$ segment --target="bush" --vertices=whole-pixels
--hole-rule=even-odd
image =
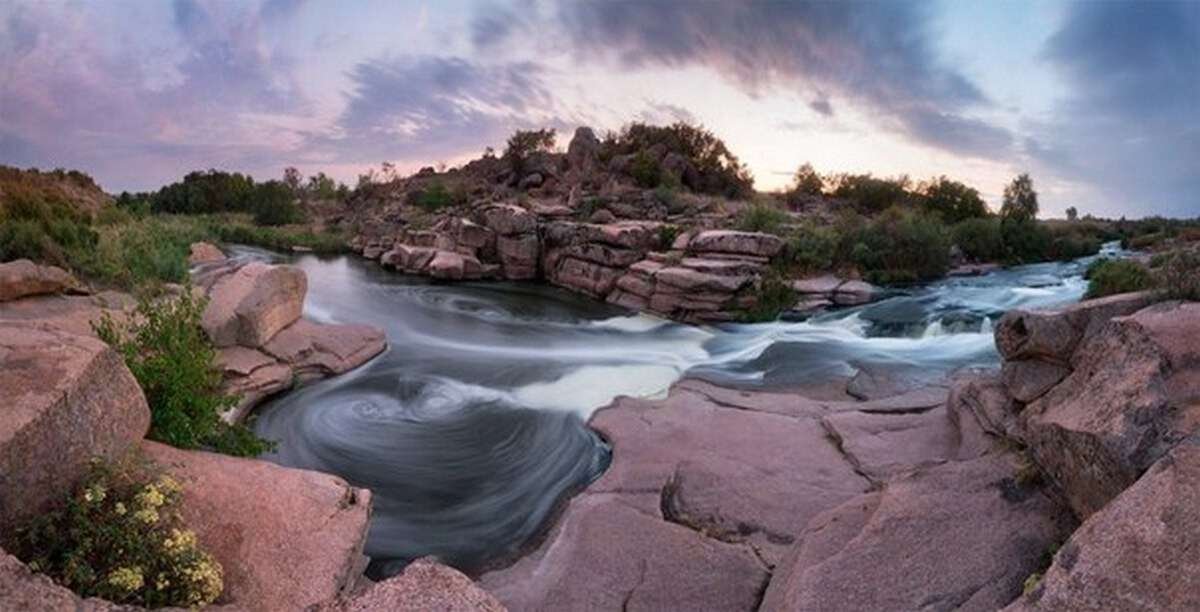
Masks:
[[[556,134],[555,129],[541,129],[539,130],[524,130],[515,132],[508,140],[502,157],[508,161],[511,168],[516,174],[523,174],[526,162],[531,155],[538,152],[550,152],[555,148]]]
[[[1001,230],[1001,221],[997,218],[976,218],[959,222],[953,229],[954,242],[968,259],[978,262],[995,262],[1004,260],[1006,256],[1005,246]]]
[[[45,573],[83,597],[99,597],[117,603],[157,608],[166,606],[199,607],[215,601],[223,589],[223,567],[198,545],[195,534],[182,523],[177,510],[181,485],[168,476],[148,477],[142,468],[130,465],[95,462],[85,483],[67,499],[64,508],[43,515],[19,533],[16,552],[33,570]]]
[[[667,126],[656,126],[636,122],[625,126],[619,134],[610,134],[606,137],[601,157],[609,159],[616,155],[647,152],[658,145],[668,153],[676,153],[688,160],[695,171],[694,184],[688,185],[695,191],[732,198],[747,197],[753,193],[753,179],[747,167],[730,151],[722,140],[701,126],[680,122]]]
[[[954,224],[969,219],[986,217],[989,213],[986,205],[977,190],[959,182],[941,176],[921,186],[922,203],[926,209],[938,215],[945,223]]]
[[[1156,274],[1157,281],[1162,290],[1164,299],[1192,301],[1200,301],[1200,251],[1192,250],[1180,250],[1165,259]]]
[[[836,229],[832,228],[803,225],[792,231],[786,238],[783,260],[789,265],[796,268],[801,272],[815,272],[829,270],[836,266],[839,245],[841,238]]]
[[[787,224],[792,220],[789,214],[768,202],[755,202],[739,210],[734,222],[735,228],[740,231],[753,232],[763,232],[782,236],[785,232]]]
[[[260,225],[275,226],[301,223],[304,219],[304,214],[295,197],[293,190],[283,183],[278,181],[269,181],[259,185],[255,188],[252,203],[255,223]]]
[[[661,249],[666,250],[671,249],[680,232],[680,226],[665,224],[658,227],[658,232],[659,244]]]
[[[1048,229],[1034,219],[1008,218],[1002,218],[1000,227],[1006,254],[1006,262],[1015,264],[1036,262],[1044,260],[1051,247],[1052,237]]]
[[[908,191],[909,179],[904,176],[891,179],[876,178],[869,174],[860,175],[841,175],[831,180],[834,184],[832,196],[848,200],[861,212],[869,214],[878,213],[894,206],[908,203],[912,197]]]
[[[783,312],[794,307],[797,300],[797,295],[785,278],[775,273],[768,273],[761,279],[757,292],[754,306],[743,312],[741,319],[745,322],[756,322],[773,321]]]
[[[643,151],[639,151],[632,161],[630,168],[630,174],[634,179],[636,184],[641,187],[648,189],[658,187],[662,180],[662,170],[659,163]]]
[[[436,211],[450,206],[466,204],[467,195],[459,189],[451,190],[441,180],[435,180],[420,189],[408,193],[406,201],[427,211]]]
[[[1151,273],[1142,265],[1135,261],[1124,259],[1120,260],[1100,259],[1090,265],[1085,275],[1089,282],[1086,298],[1095,298],[1122,293],[1134,292],[1151,288],[1154,283]]]
[[[849,258],[865,272],[868,279],[877,283],[913,282],[941,277],[948,271],[950,242],[947,229],[937,218],[926,213],[893,207],[886,211],[857,232],[848,236],[851,245]]]
[[[227,429],[244,429],[243,425],[228,425],[219,417],[222,412],[236,404],[237,398],[221,393],[222,374],[215,364],[216,352],[200,324],[207,300],[193,295],[189,288],[176,297],[157,299],[146,297],[141,299],[131,322],[119,326],[107,313],[93,326],[97,335],[120,353],[144,392],[151,411],[151,429],[148,437],[180,448],[204,448],[239,456],[255,456],[269,449],[270,444],[251,435],[229,433]]]

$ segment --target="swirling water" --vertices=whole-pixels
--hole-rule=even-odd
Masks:
[[[282,464],[330,472],[373,491],[374,513],[366,547],[375,576],[393,573],[414,557],[433,554],[468,571],[516,553],[541,527],[562,497],[598,477],[608,464],[610,449],[584,422],[590,413],[620,395],[659,397],[684,374],[728,385],[767,388],[799,387],[850,375],[864,367],[935,379],[959,367],[997,364],[990,326],[1004,312],[1015,307],[1047,306],[1079,300],[1087,286],[1081,275],[1087,261],[1024,266],[977,277],[950,279],[898,293],[874,304],[831,312],[803,321],[696,328],[634,313],[541,285],[499,282],[440,284],[392,273],[358,258],[285,257],[256,249],[238,248],[238,257],[289,261],[305,270],[310,280],[305,315],[318,321],[371,323],[387,331],[389,350],[358,370],[281,395],[259,409],[255,430],[280,444],[268,458]]]

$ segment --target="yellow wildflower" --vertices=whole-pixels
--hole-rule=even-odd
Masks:
[[[203,557],[188,567],[182,568],[182,572],[194,588],[189,590],[189,605],[200,605],[210,603],[219,596],[223,588],[223,571],[221,565],[205,554]]]
[[[133,516],[138,520],[146,524],[155,524],[159,519],[159,513],[153,508],[144,508],[135,512]]]
[[[104,487],[98,484],[94,484],[86,488],[83,496],[85,501],[89,503],[95,502],[96,503],[102,502],[106,497],[106,491]]]
[[[107,582],[111,585],[127,593],[131,593],[141,588],[144,584],[144,580],[141,568],[137,566],[132,567],[120,567],[110,572],[107,578]]]
[[[142,491],[137,494],[136,498],[138,503],[144,508],[157,508],[162,506],[165,502],[165,496],[155,485],[151,484],[144,487]]]
[[[172,529],[170,536],[165,539],[163,543],[165,549],[170,553],[176,555],[197,548],[197,539],[195,533],[189,530]]]
[[[126,507],[123,502],[117,502],[114,509],[117,515],[124,515],[127,511]]]
[[[159,478],[158,485],[159,489],[166,494],[171,495],[181,492],[182,488],[180,483],[169,475],[164,475]]]

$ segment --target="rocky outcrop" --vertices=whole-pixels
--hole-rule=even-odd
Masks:
[[[18,559],[0,550],[0,609],[16,611],[107,612],[133,612],[141,608],[119,605],[97,598],[82,598],[66,588],[56,583],[46,575],[34,572]]]
[[[1200,447],[1193,441],[1179,446],[1159,461],[1134,484],[1087,520],[1058,551],[1051,566],[1033,589],[1005,610],[1010,612],[1041,611],[1067,612],[1105,610],[1136,612],[1200,609],[1200,592],[1195,587],[1200,569],[1200,485]]]
[[[0,322],[0,395],[7,403],[0,415],[0,535],[11,526],[38,513],[70,491],[85,474],[93,456],[117,458],[146,434],[151,419],[144,395],[119,354],[97,339],[33,323]]]
[[[323,324],[300,318],[308,280],[302,271],[296,267],[230,261],[199,268],[193,277],[199,286],[207,289],[210,299],[203,316],[203,325],[218,347],[217,362],[224,374],[224,391],[240,397],[239,403],[223,417],[230,422],[241,421],[255,405],[267,397],[298,384],[343,373],[361,365],[385,349],[386,341],[382,330],[370,326]]]
[[[967,461],[951,462],[895,477],[878,492],[860,496],[813,519],[772,580],[760,610],[963,610],[991,611],[1003,606],[1019,595],[1026,577],[1037,570],[1044,551],[1070,533],[1070,516],[1041,491],[1017,484],[1013,478],[1014,466],[1009,455],[991,455]]]
[[[69,292],[80,292],[81,286],[75,278],[61,268],[36,264],[26,258],[0,264],[0,303],[30,296]]]
[[[367,561],[362,553],[370,512],[370,491],[351,487],[338,477],[315,472],[281,467],[267,462],[196,451],[185,451],[148,441],[142,445],[146,455],[184,485],[180,507],[183,519],[196,533],[201,545],[223,566],[225,589],[218,602],[243,609],[291,611],[332,601],[355,584]]]
[[[1088,517],[1133,483],[1149,466],[1181,440],[1196,431],[1200,417],[1200,304],[1165,303],[1150,307],[1129,316],[1114,318],[1096,327],[1075,353],[1073,373],[1022,412],[1025,438],[1036,461],[1061,488],[1080,518]]]
[[[208,292],[209,302],[203,314],[202,325],[216,346],[223,347],[238,345],[253,347],[262,346],[284,328],[296,321],[301,315],[308,281],[302,270],[289,266],[254,262],[239,266],[215,281]]]
[[[849,306],[865,304],[878,300],[884,295],[880,288],[860,280],[847,280],[831,275],[816,277],[793,281],[790,285],[797,296],[796,311],[812,311],[834,306]]]
[[[366,588],[363,592],[319,608],[317,612],[373,612],[380,611],[403,612],[504,612],[505,608],[491,595],[478,587],[465,575],[430,558],[421,558],[408,565],[403,572]]]
[[[189,265],[196,265],[221,261],[226,259],[225,254],[213,244],[206,242],[198,242],[190,245],[190,251],[188,261]]]
[[[1121,294],[1074,304],[1060,309],[1031,311],[1015,310],[1005,314],[996,324],[995,335],[997,348],[1006,362],[1033,359],[1037,359],[1062,364],[1071,364],[1077,347],[1114,317],[1131,314],[1152,303],[1154,296],[1148,292]]]

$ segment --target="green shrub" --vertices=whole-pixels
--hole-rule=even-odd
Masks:
[[[438,179],[426,185],[422,188],[408,193],[406,201],[427,211],[436,211],[454,205],[461,205],[466,203],[467,197],[461,190],[448,188],[446,184]]]
[[[538,152],[549,152],[554,150],[557,132],[553,129],[541,129],[539,130],[523,130],[515,132],[508,140],[502,157],[508,161],[511,169],[518,174],[523,173],[529,157]]]
[[[741,318],[745,322],[756,322],[773,321],[783,312],[794,307],[797,300],[797,296],[794,290],[784,277],[775,273],[768,272],[761,280],[756,292],[754,306],[744,311]]]
[[[1122,293],[1134,292],[1151,288],[1154,283],[1151,273],[1142,265],[1135,261],[1124,259],[1120,260],[1100,259],[1090,265],[1085,275],[1089,282],[1086,298],[1095,298]]]
[[[954,242],[970,260],[978,262],[995,262],[1004,260],[1006,256],[1005,246],[1001,230],[1001,221],[997,218],[975,218],[963,221],[954,226],[953,231]]]
[[[734,221],[734,226],[737,230],[751,232],[761,232],[779,235],[783,235],[791,218],[789,214],[768,202],[753,202],[739,211]]]
[[[659,226],[658,233],[660,248],[663,249],[670,249],[674,243],[680,232],[679,226],[667,224]]]
[[[1200,301],[1200,251],[1186,249],[1175,252],[1164,260],[1155,275],[1158,284],[1161,288],[1165,299],[1192,301]]]
[[[659,145],[669,153],[676,153],[688,160],[694,170],[694,183],[689,185],[694,191],[734,198],[747,197],[753,193],[753,178],[747,167],[731,152],[720,138],[701,126],[680,122],[667,126],[657,126],[634,122],[624,127],[620,133],[607,135],[600,154],[601,159],[610,159],[617,155],[641,153]]]
[[[832,269],[837,264],[837,255],[841,237],[836,229],[828,227],[819,227],[807,224],[796,228],[787,236],[782,260],[802,272],[816,272]]]
[[[329,232],[315,232],[305,228],[271,227],[254,226],[225,217],[215,217],[204,220],[208,232],[220,242],[243,244],[284,251],[297,247],[309,249],[317,253],[329,254],[346,252],[348,248],[344,239],[340,234]]]
[[[861,212],[869,214],[879,213],[891,207],[908,203],[913,198],[908,190],[910,183],[908,177],[902,176],[892,179],[876,178],[869,174],[841,175],[831,179],[834,185],[832,196],[848,200]]]
[[[66,501],[65,507],[40,516],[29,526],[20,530],[15,551],[32,569],[46,574],[83,597],[98,597],[117,603],[155,608],[167,606],[198,607],[214,602],[223,590],[223,570],[219,563],[199,546],[195,534],[182,523],[177,509],[181,490],[179,483],[167,476],[149,477],[144,467],[94,462],[87,480]]]
[[[630,168],[630,174],[634,179],[636,184],[641,187],[648,189],[658,187],[662,180],[662,170],[660,164],[654,159],[643,151],[639,151],[632,161]]]
[[[255,223],[259,225],[274,226],[302,223],[304,219],[303,211],[297,202],[293,190],[283,183],[278,181],[269,181],[255,187],[252,208]]]
[[[952,224],[969,219],[988,217],[988,208],[977,190],[959,182],[941,176],[923,185],[920,190],[922,202],[926,209],[940,216],[944,222]]]
[[[850,258],[866,275],[869,280],[878,283],[901,283],[933,279],[943,276],[949,268],[949,255],[950,243],[947,228],[935,217],[923,212],[893,207],[870,222],[867,226],[848,236],[851,245]]]
[[[178,296],[156,299],[149,297],[142,298],[131,321],[121,326],[106,314],[93,327],[99,337],[119,351],[144,392],[151,411],[151,429],[148,437],[181,448],[209,448],[216,451],[241,456],[255,456],[269,449],[270,444],[251,435],[229,434],[226,429],[243,429],[243,425],[227,425],[220,417],[221,413],[236,404],[237,398],[220,392],[222,376],[215,362],[216,352],[200,324],[207,299],[195,297],[189,289]]]
[[[1048,229],[1034,218],[1001,218],[1001,233],[1005,247],[1006,261],[1013,264],[1037,262],[1045,260],[1050,250],[1053,239]]]

